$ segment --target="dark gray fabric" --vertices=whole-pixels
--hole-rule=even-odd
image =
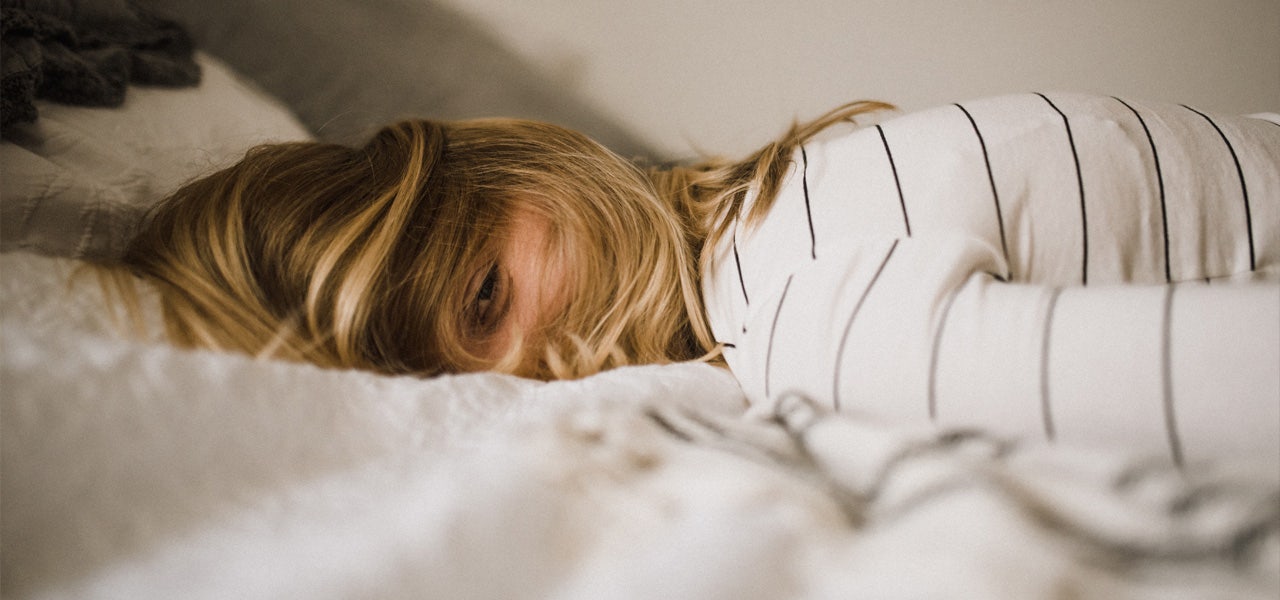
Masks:
[[[74,105],[115,107],[123,104],[128,84],[172,86],[192,86],[199,82],[201,71],[193,59],[191,41],[179,25],[156,17],[135,0],[0,0],[0,30],[3,102],[0,108],[0,130],[7,139],[11,126],[21,122],[34,122],[38,117],[36,98]]]
[[[511,116],[544,120],[580,130],[626,157],[654,158],[654,152],[620,126],[562,90],[469,19],[426,0],[155,0],[158,6],[185,24],[197,41],[197,47],[218,57],[288,104],[321,139],[354,143],[385,123],[403,117],[454,119],[488,116]]]

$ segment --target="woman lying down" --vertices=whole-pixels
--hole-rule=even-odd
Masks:
[[[846,123],[891,109],[877,102],[855,102],[800,126],[741,161],[713,160],[686,167],[642,170],[578,133],[544,123],[504,119],[456,122],[406,121],[386,127],[361,148],[303,142],[259,147],[237,164],[183,187],[153,212],[119,264],[105,267],[128,293],[138,277],[158,288],[168,336],[176,343],[383,373],[423,375],[488,370],[546,379],[580,377],[622,365],[716,358],[720,354],[755,405],[790,397],[888,419],[976,426],[1063,441],[1151,442],[1177,461],[1236,452],[1280,452],[1280,122],[1209,114],[1188,107],[1073,94],[1027,94],[960,103],[856,127]]]

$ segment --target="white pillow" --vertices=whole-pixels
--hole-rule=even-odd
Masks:
[[[120,255],[145,211],[184,182],[235,162],[251,147],[265,142],[307,140],[312,136],[283,105],[240,78],[225,65],[207,55],[196,54],[204,74],[200,85],[190,89],[130,87],[122,108],[90,108],[38,102],[40,117],[35,123],[18,125],[16,135],[0,144],[0,252],[23,249],[50,255],[78,257],[110,257]]]

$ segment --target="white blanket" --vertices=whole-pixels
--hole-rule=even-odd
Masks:
[[[1251,463],[1195,463],[1179,472],[1160,459],[1006,441],[980,432],[895,429],[851,414],[835,415],[790,397],[744,414],[742,393],[727,372],[701,363],[628,368],[577,381],[544,384],[489,374],[417,379],[325,370],[119,338],[104,319],[92,280],[65,288],[66,261],[0,254],[0,330],[3,334],[2,377],[3,590],[5,598],[537,598],[694,598],[862,597],[1015,598],[1059,596],[1110,598],[1275,598],[1280,589],[1280,475]]]

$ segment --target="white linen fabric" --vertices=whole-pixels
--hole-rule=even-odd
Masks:
[[[4,485],[0,554],[4,598],[447,598],[451,600],[494,598],[1028,598],[1061,596],[1115,599],[1220,597],[1274,599],[1280,590],[1280,509],[1276,470],[1245,460],[1175,467],[1125,454],[1017,444],[983,432],[892,426],[788,398],[745,415],[742,393],[728,371],[699,363],[617,369],[584,380],[542,383],[489,373],[424,379],[332,370],[223,353],[181,350],[162,342],[118,337],[93,277],[68,277],[74,261],[9,253],[0,255],[0,381],[0,481]]]
[[[0,183],[0,251],[24,250],[59,256],[107,258],[119,255],[132,237],[141,218],[150,207],[189,180],[227,166],[240,159],[249,148],[264,143],[308,140],[312,137],[287,108],[207,54],[197,53],[195,58],[202,70],[201,84],[190,89],[130,87],[120,108],[90,108],[38,101],[39,119],[34,123],[16,125],[13,137],[0,144],[0,164],[4,165]]]
[[[703,283],[708,315],[727,360],[753,404],[797,394],[826,406],[901,422],[980,426],[1000,433],[1072,443],[1118,445],[1186,461],[1247,453],[1280,462],[1280,120],[1210,115],[1188,107],[1078,94],[1025,94],[955,104],[903,116],[809,143],[797,151],[775,204],[759,224],[741,223],[712,252]]]

